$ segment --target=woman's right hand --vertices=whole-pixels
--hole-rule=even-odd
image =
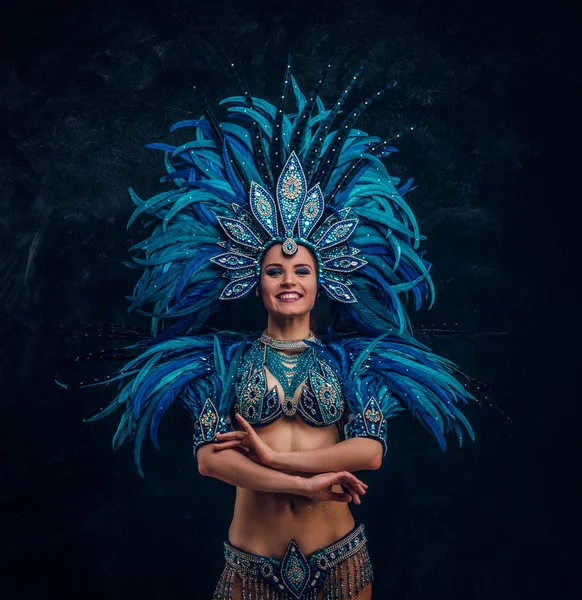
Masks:
[[[361,504],[360,496],[366,493],[367,484],[365,484],[351,473],[346,471],[332,472],[319,474],[309,478],[302,478],[303,482],[300,494],[315,500],[326,501],[349,502],[353,499],[356,504]],[[350,493],[340,493],[332,491],[333,485],[340,485],[346,487]]]

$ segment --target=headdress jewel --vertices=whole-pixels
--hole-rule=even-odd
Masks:
[[[218,244],[229,251],[210,258],[212,262],[226,269],[225,276],[231,280],[220,296],[221,300],[239,299],[247,295],[259,281],[261,260],[265,252],[274,244],[281,243],[283,254],[291,256],[296,253],[299,244],[307,247],[314,253],[317,263],[319,284],[333,300],[345,303],[355,303],[357,299],[350,289],[351,282],[346,275],[368,264],[365,260],[356,256],[361,251],[347,244],[358,223],[358,218],[348,218],[349,208],[332,213],[320,224],[325,208],[323,195],[319,183],[307,191],[307,181],[302,167],[296,153],[292,151],[277,182],[275,199],[268,190],[255,182],[251,183],[249,195],[250,212],[233,203],[233,208],[237,218],[218,217],[219,224],[229,239]]]

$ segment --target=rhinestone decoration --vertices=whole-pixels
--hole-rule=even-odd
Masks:
[[[325,219],[321,225],[317,227],[310,237],[311,242],[317,245],[326,231],[327,231],[332,224],[338,221],[338,217],[334,214],[332,214]]]
[[[259,281],[261,256],[274,243],[281,243],[283,253],[287,256],[296,255],[299,244],[305,245],[315,254],[318,270],[318,281],[324,290],[332,299],[344,303],[354,303],[358,299],[348,289],[351,283],[345,274],[365,266],[367,262],[353,256],[360,251],[346,245],[358,225],[358,218],[347,218],[351,209],[342,209],[330,215],[320,224],[325,208],[324,197],[319,184],[306,191],[307,182],[300,161],[293,151],[284,166],[278,180],[274,198],[272,193],[256,182],[251,183],[249,195],[249,210],[233,202],[232,208],[235,218],[217,215],[217,219],[229,242],[217,241],[218,246],[226,248],[228,252],[212,257],[211,261],[226,270],[231,281],[221,293],[220,300],[230,300],[245,297]]]
[[[208,398],[205,403],[201,413],[199,422],[202,429],[202,437],[208,441],[214,439],[215,435],[215,425],[218,420],[218,412],[215,406],[212,402],[210,398]]]
[[[351,248],[345,245],[342,245],[327,249],[322,253],[325,257],[324,263],[330,262],[329,261],[334,258],[348,258],[354,256],[360,252],[360,250],[356,248]]]
[[[275,350],[268,346],[265,353],[265,360],[264,364],[277,380],[283,390],[284,396],[282,407],[283,412],[288,416],[293,416],[297,409],[297,401],[294,397],[295,391],[307,377],[310,370],[315,365],[315,358],[313,352],[309,350],[305,350],[296,356],[287,356]]]
[[[282,405],[284,414],[288,416],[292,416],[296,413],[297,407],[297,402],[294,397],[287,396],[285,397]]]
[[[299,216],[298,223],[298,233],[300,238],[307,239],[309,236],[313,228],[322,216],[324,209],[324,198],[318,183],[308,194],[305,201]]]
[[[246,384],[242,389],[240,405],[240,412],[244,418],[253,421],[261,418],[261,407],[266,385],[266,378],[262,369],[258,369],[251,372],[249,379]]]
[[[235,280],[227,285],[221,294],[220,299],[236,299],[241,298],[247,295],[249,291],[253,289],[258,283],[257,279],[253,275],[250,278]]]
[[[344,427],[344,435],[346,440],[355,437],[369,437],[377,439],[382,443],[384,456],[386,455],[387,449],[386,441],[387,437],[387,423],[382,413],[380,406],[373,396],[371,397],[362,412],[352,415],[348,420]]]
[[[309,347],[295,356],[281,355],[265,343],[259,337],[244,356],[240,363],[235,384],[235,411],[240,413],[251,425],[265,425],[274,421],[283,415],[292,416],[296,413],[306,422],[315,427],[324,427],[339,421],[345,412],[345,403],[340,382],[331,367]],[[279,384],[267,391],[266,366]],[[297,388],[305,382],[299,398],[295,398]],[[283,398],[279,397],[278,386],[283,389]]]
[[[284,254],[289,255],[293,255],[297,252],[298,246],[296,242],[291,238],[288,238],[284,241],[283,246],[283,250]]]
[[[302,339],[296,340],[279,340],[272,337],[265,331],[261,336],[260,341],[265,344],[277,350],[290,351],[302,350],[308,347]],[[310,331],[310,336],[306,339],[310,342],[317,343],[317,339]]]
[[[327,547],[319,549],[307,557],[293,538],[288,544],[282,559],[252,554],[234,546],[228,540],[223,543],[226,563],[225,573],[239,573],[243,581],[243,589],[246,582],[254,582],[261,591],[258,595],[256,586],[251,593],[251,585],[247,584],[248,600],[265,600],[269,598],[279,598],[279,593],[283,594],[286,600],[314,600],[322,588],[325,590],[324,596],[325,600],[344,598],[353,593],[353,597],[374,578],[368,551],[364,525],[360,524],[345,536]],[[352,566],[353,584],[346,587],[346,582],[340,571],[339,565],[351,557],[357,557]],[[226,594],[220,584],[215,595],[218,600],[232,600],[230,589],[226,585]],[[266,590],[260,584],[266,582],[270,586]]]
[[[315,214],[317,210],[317,203],[315,200],[311,200],[304,206],[303,211],[303,217],[306,219],[312,219]]]
[[[293,230],[301,207],[304,201],[306,194],[305,188],[306,182],[302,167],[294,151],[287,161],[280,176],[277,187],[277,199],[284,230],[290,235]]]
[[[222,276],[232,280],[236,280],[245,279],[254,275],[254,268],[244,268],[238,269],[239,268],[235,269],[229,270],[225,273],[224,272]]]
[[[209,397],[205,402],[199,419],[194,421],[193,446],[196,452],[200,446],[216,440],[216,433],[222,433],[232,431],[234,429],[229,419],[224,417],[220,417],[216,408]]]
[[[381,420],[382,416],[382,414],[378,411],[374,409],[370,409],[365,412],[365,416],[367,420],[373,423],[376,423]]]
[[[347,240],[351,236],[357,225],[359,219],[350,219],[348,220],[340,221],[331,226],[318,243],[318,247],[322,250],[330,246],[334,246]]]
[[[299,197],[303,189],[303,184],[297,177],[293,175],[287,176],[282,185],[282,194],[288,199],[293,200]]]
[[[210,258],[210,261],[228,270],[235,270],[246,267],[253,266],[256,264],[256,260],[252,257],[234,252],[230,252]]]
[[[326,424],[336,421],[343,412],[344,406],[343,398],[339,384],[335,378],[329,380],[315,372],[313,370],[310,374],[310,382],[317,404],[322,416],[323,420]]]
[[[250,228],[241,221],[224,217],[216,217],[219,223],[224,231],[230,239],[237,243],[251,248],[255,248],[261,245],[261,241],[253,232]]]
[[[309,563],[300,548],[294,540],[291,540],[281,563],[281,574],[283,584],[294,597],[300,600],[304,590],[311,578],[311,571]]]
[[[212,428],[218,419],[217,415],[215,413],[209,412],[205,412],[200,419],[200,423],[206,428]]]
[[[352,303],[357,302],[357,300],[348,287],[338,282],[326,281],[322,282],[322,286],[329,294],[332,298],[344,303]]]
[[[276,386],[267,391],[267,382],[263,362],[263,354],[259,344],[255,343],[243,358],[238,369],[235,391],[236,398],[234,406],[236,412],[240,413],[252,425],[265,425],[274,421],[281,416],[282,410]]]
[[[251,210],[260,225],[262,226],[269,236],[273,237],[277,236],[279,232],[276,214],[276,209],[274,200],[270,193],[256,182],[252,182],[250,192],[250,202]]]
[[[266,202],[262,202],[258,205],[257,209],[263,219],[272,215],[272,210],[269,204],[265,203]]]
[[[325,268],[343,273],[347,273],[358,269],[367,264],[367,261],[353,256],[341,256],[336,258],[332,258],[324,261]]]
[[[381,424],[384,418],[380,406],[374,397],[371,397],[366,406],[363,412],[364,412],[365,419],[364,423],[369,434],[372,435],[379,435]]]
[[[323,271],[326,281],[333,282],[341,283],[347,286],[351,285],[351,282],[344,274],[328,269],[324,266]]]

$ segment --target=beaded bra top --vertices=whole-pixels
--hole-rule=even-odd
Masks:
[[[300,368],[306,375],[294,390],[289,391],[285,384],[283,368],[277,369],[272,368],[278,362],[274,359],[269,360],[268,352],[277,352],[259,340],[255,341],[243,358],[239,367],[235,389],[236,398],[234,407],[251,425],[260,426],[272,423],[284,415],[291,416],[297,413],[307,424],[316,427],[324,427],[335,423],[341,419],[346,408],[340,382],[331,367],[315,353],[314,348],[308,348],[303,352],[308,354],[300,360],[303,364]],[[281,402],[277,385],[268,388],[266,368],[270,370],[284,392],[284,397]],[[304,385],[298,399],[294,398],[293,394],[303,381]],[[289,369],[293,372],[297,357],[291,357]],[[288,356],[278,363],[286,363]],[[294,381],[298,378],[294,376],[287,381]]]

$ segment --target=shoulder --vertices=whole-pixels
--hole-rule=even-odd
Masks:
[[[244,363],[244,362],[249,360],[253,360],[261,354],[262,345],[258,339],[247,341],[245,349],[240,357],[240,364]]]
[[[244,377],[244,374],[252,368],[252,365],[260,362],[262,355],[262,345],[259,340],[256,340],[248,342],[246,347],[239,357],[237,364],[237,379],[239,380]]]

